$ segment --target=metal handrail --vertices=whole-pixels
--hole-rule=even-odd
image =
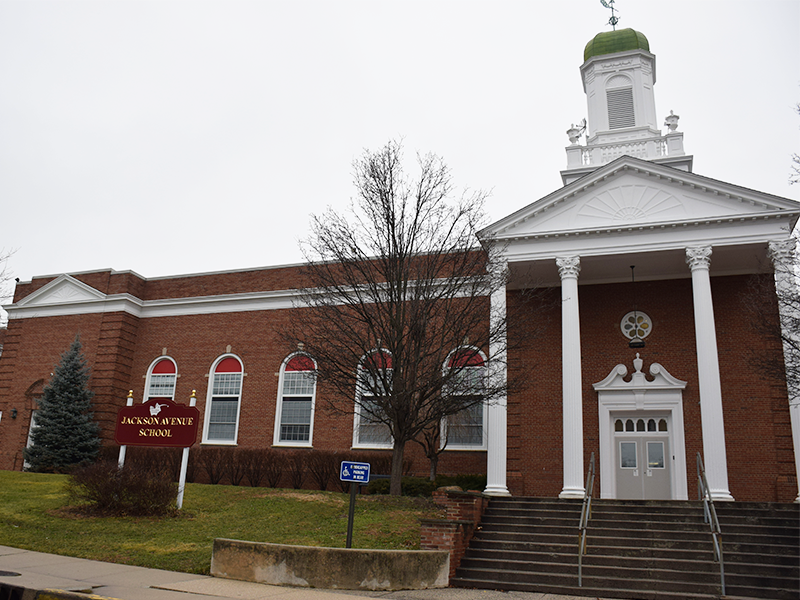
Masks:
[[[714,543],[714,557],[720,566],[720,570],[721,592],[723,596],[726,594],[723,553],[722,547],[721,531],[712,496],[711,495],[706,476],[704,465],[700,454],[698,451],[697,456],[698,498],[704,502],[704,522],[709,523]]]
[[[585,490],[579,527],[579,532],[580,538],[579,542],[578,563],[578,585],[582,588],[582,557],[586,552],[586,536],[589,518],[591,517],[591,505],[595,475],[595,455],[592,451],[590,459],[590,463],[587,475]]]

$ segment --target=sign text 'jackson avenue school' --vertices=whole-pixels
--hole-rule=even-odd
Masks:
[[[194,444],[197,435],[199,420],[199,412],[196,407],[177,404],[168,399],[153,399],[140,405],[123,407],[118,414],[114,440],[121,445],[188,447]]]

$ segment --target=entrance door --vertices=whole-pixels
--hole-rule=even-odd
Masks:
[[[616,472],[616,497],[620,499],[671,499],[671,455],[669,445],[668,423],[666,417],[619,418],[615,420],[614,445]]]

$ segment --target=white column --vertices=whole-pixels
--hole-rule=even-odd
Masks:
[[[483,493],[502,497],[511,495],[507,487],[507,396],[505,392],[500,396],[492,399],[487,408],[487,486]],[[491,331],[499,331],[499,335],[493,336],[489,350],[489,376],[493,382],[493,387],[504,388],[507,380],[506,318],[507,314],[506,301],[506,285],[501,285],[491,294],[490,320]],[[507,270],[507,263],[503,263],[500,269],[503,275],[497,274],[504,278]]]
[[[798,297],[797,276],[795,272],[796,256],[796,238],[789,238],[788,240],[769,242],[769,253],[774,265],[775,282],[783,343],[784,359],[788,389],[789,409],[797,479],[800,483],[800,391],[797,387],[796,377],[791,377],[789,370],[798,368],[793,359],[794,348],[800,348],[800,334],[795,326],[800,320],[797,303],[791,300]],[[800,504],[800,486],[795,502]]]
[[[710,246],[686,248],[686,259],[691,268],[699,387],[704,461],[710,492],[714,500],[734,500],[729,491],[720,377],[709,269],[712,250]]]
[[[561,279],[562,305],[562,417],[563,439],[563,488],[558,497],[562,498],[580,498],[584,497],[583,464],[582,391],[578,288],[578,274],[580,270],[580,260],[578,256],[558,257],[556,261]]]

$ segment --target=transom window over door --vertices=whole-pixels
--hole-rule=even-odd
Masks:
[[[155,399],[165,399],[174,400],[177,376],[177,369],[175,361],[168,357],[162,357],[154,361],[148,370],[145,393],[143,397],[144,402]]]
[[[447,364],[447,369],[460,368],[460,372],[454,377],[450,390],[466,403],[475,400],[474,404],[446,418],[446,438],[447,448],[456,449],[482,449],[485,445],[484,428],[485,405],[482,399],[483,395],[486,372],[484,356],[476,349],[472,348],[462,348],[452,353]]]
[[[379,350],[366,357],[359,366],[357,388],[358,400],[356,404],[354,434],[354,446],[363,447],[376,447],[389,448],[393,446],[390,429],[381,419],[381,411],[377,399],[388,391],[391,386],[392,368],[392,357],[386,350]]]
[[[274,443],[278,445],[311,445],[316,382],[316,364],[308,355],[296,354],[285,361],[282,367],[276,419],[276,427]]]
[[[226,356],[219,359],[212,368],[209,385],[209,389],[204,436],[204,443],[235,444],[237,440],[243,370],[240,360],[233,356]]]

